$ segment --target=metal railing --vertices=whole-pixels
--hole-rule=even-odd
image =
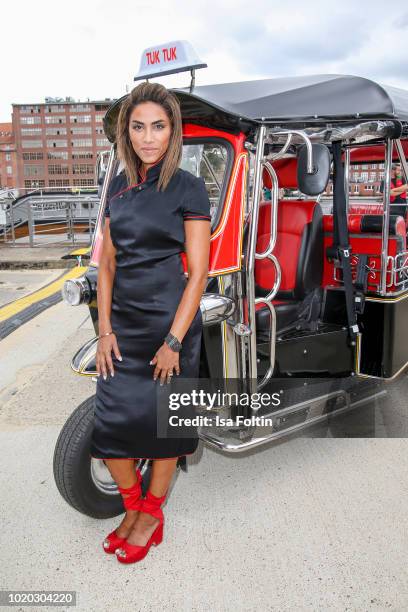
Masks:
[[[387,264],[385,272],[385,286],[386,290],[382,295],[386,297],[395,297],[408,290],[408,251],[404,251],[393,256],[387,255]],[[365,267],[367,276],[367,290],[374,293],[381,293],[382,270],[381,263],[381,253],[367,255],[367,263]],[[356,278],[358,265],[360,254],[352,254],[350,258],[353,282]],[[341,271],[338,266],[334,266],[333,273],[333,280],[342,286],[343,282]]]
[[[0,242],[14,247],[23,246],[50,246],[58,244],[76,245],[80,243],[90,245],[95,227],[99,204],[99,198],[97,186],[86,188],[53,188],[29,190],[19,189],[19,197],[14,200],[0,203]]]

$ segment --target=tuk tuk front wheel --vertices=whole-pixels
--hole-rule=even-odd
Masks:
[[[55,482],[60,493],[67,503],[80,512],[94,518],[109,518],[119,515],[125,511],[117,486],[103,460],[90,457],[90,444],[94,418],[94,406],[95,396],[91,396],[79,405],[69,417],[63,427],[56,442],[53,461],[53,469]],[[151,460],[140,459],[137,466],[140,470],[143,478],[142,489],[144,496],[149,485],[151,469]]]

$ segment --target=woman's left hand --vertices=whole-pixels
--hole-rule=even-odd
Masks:
[[[170,384],[172,375],[176,372],[176,374],[180,374],[179,357],[179,353],[174,351],[164,342],[150,362],[151,365],[156,365],[153,375],[153,379],[156,380],[159,375],[160,377],[160,385],[163,385],[166,380]]]

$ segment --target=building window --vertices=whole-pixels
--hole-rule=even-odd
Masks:
[[[95,130],[96,134],[103,135],[104,135],[104,129],[102,127],[99,127],[95,128]]]
[[[70,184],[69,179],[59,179],[53,180],[55,179],[50,179],[49,182],[49,187],[69,187]]]
[[[83,164],[73,164],[72,169],[73,174],[94,174],[94,167],[93,165]]]
[[[41,117],[35,116],[28,116],[26,117],[21,117],[20,119],[20,123],[24,125],[40,124],[41,122]]]
[[[99,147],[110,147],[111,144],[107,138],[103,138],[105,139],[96,139],[96,146]]]
[[[42,148],[43,145],[42,140],[22,140],[21,145],[22,143],[22,148]]]
[[[72,112],[84,112],[88,111],[88,113],[91,109],[91,106],[88,104],[71,104],[69,110]]]
[[[73,140],[71,144],[72,144],[73,147],[92,147],[92,139],[79,139],[77,140]]]
[[[45,119],[45,123],[48,124],[61,124],[66,123],[66,119],[65,116],[46,116]]]
[[[48,152],[47,154],[47,158],[50,159],[59,159],[68,160],[68,152],[64,151],[54,151],[52,152]]]
[[[362,181],[368,181],[368,172],[361,172],[361,177]]]
[[[375,164],[371,164],[371,169],[377,169],[377,164],[373,163]]]
[[[42,134],[42,128],[22,128],[21,131],[21,135],[24,136],[37,136]]]
[[[67,140],[47,140],[47,148],[66,148],[67,146]]]
[[[24,164],[24,176],[43,176],[44,172],[44,166],[42,165],[30,165]]]
[[[25,180],[24,183],[25,188],[41,188],[45,187],[45,181],[43,180]]]
[[[94,180],[92,179],[74,179],[73,182],[74,186],[93,186],[94,184]]]
[[[23,156],[23,160],[43,160],[43,153],[41,152],[31,152],[27,153],[23,153],[22,158]]]
[[[28,114],[29,113],[40,113],[40,107],[38,106],[21,106],[20,109],[20,113]]]
[[[100,114],[96,114],[95,117],[95,122],[98,123],[102,122],[103,120],[104,115]]]
[[[65,127],[60,127],[58,128],[46,128],[46,135],[66,135],[67,133],[67,131]]]
[[[370,172],[370,181],[375,181],[377,176],[377,173],[375,172]]]
[[[72,159],[93,159],[93,154],[89,152],[74,152],[76,153],[72,153]]]
[[[90,123],[91,121],[91,115],[80,115],[78,116],[70,116],[70,122],[73,123]]]
[[[6,153],[5,156],[5,160],[7,161],[11,161],[11,155],[10,153]]]
[[[52,160],[56,159],[61,160],[61,159],[66,160],[68,159],[68,152],[66,151],[54,151],[50,152],[47,152],[47,158],[48,160]]]
[[[73,127],[75,128],[71,128],[71,134],[76,134],[74,135],[83,134],[91,134],[92,132],[92,128],[90,127]]]
[[[49,106],[44,110],[49,113],[58,113],[63,112],[65,111],[65,107],[62,105],[51,105],[53,106]]]
[[[354,193],[357,194],[359,193],[359,185],[354,185]]]
[[[51,174],[69,174],[69,169],[67,165],[58,165],[54,164],[48,166],[48,173]]]
[[[365,185],[365,190],[368,191],[372,191],[374,190],[374,186],[372,185]]]
[[[12,166],[8,166],[10,165],[6,166],[6,171],[7,175],[11,175],[12,173]]]

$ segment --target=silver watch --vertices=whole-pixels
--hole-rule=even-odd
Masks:
[[[169,332],[165,338],[165,341],[172,350],[176,352],[180,352],[182,348],[182,344],[179,341],[174,335]]]

